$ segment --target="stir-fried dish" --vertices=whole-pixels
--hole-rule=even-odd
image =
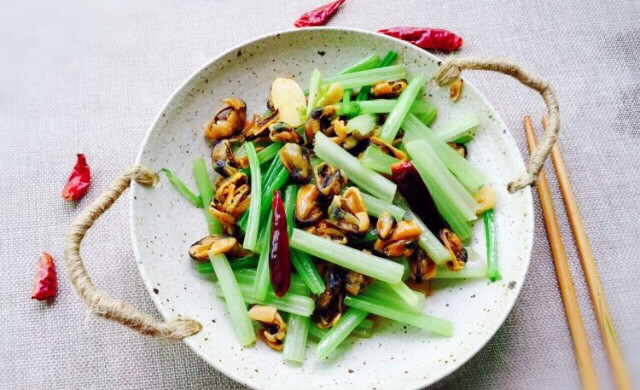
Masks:
[[[204,237],[196,237],[188,252],[202,274],[212,274],[217,294],[226,302],[234,332],[243,346],[253,345],[257,336],[272,349],[282,350],[286,361],[303,362],[308,338],[316,341],[315,354],[324,359],[348,337],[371,337],[375,333],[372,318],[383,317],[445,336],[453,335],[453,323],[421,312],[433,279],[499,277],[493,214],[496,197],[484,174],[467,160],[467,146],[481,123],[474,113],[462,115],[434,130],[429,127],[436,119],[437,109],[422,97],[427,78],[422,74],[408,75],[404,65],[394,65],[398,54],[389,51],[381,60],[375,53],[335,75],[323,77],[318,69],[311,73],[306,91],[292,78],[276,77],[268,94],[266,113],[247,115],[248,105],[238,96],[226,98],[204,130],[205,139],[211,146],[211,163],[216,178],[213,183],[204,158],[194,159],[193,168],[199,194],[195,194],[169,170],[164,170],[173,186],[197,207],[203,208],[210,232]],[[472,234],[472,226],[479,217],[484,219],[487,247],[487,262],[466,246]],[[451,88],[452,102],[464,95],[461,82]]]

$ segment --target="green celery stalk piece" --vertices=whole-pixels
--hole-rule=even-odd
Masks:
[[[249,318],[247,308],[242,293],[231,268],[225,256],[221,254],[216,254],[209,251],[209,257],[214,269],[222,295],[225,299],[233,329],[242,346],[247,346],[253,344],[256,340],[253,326]]]
[[[246,151],[249,162],[249,166],[251,171],[251,196],[248,217],[243,246],[246,249],[256,252],[258,231],[260,226],[260,210],[262,198],[261,187],[261,176],[260,165],[255,148],[252,142],[245,142],[244,147]]]
[[[311,74],[310,78],[309,85],[308,101],[306,111],[306,116],[309,117],[315,105],[317,99],[320,86],[321,78],[321,73],[318,69],[314,69]]]
[[[497,236],[495,222],[494,210],[492,209],[486,211],[483,216],[485,231],[487,254],[487,277],[493,282],[502,279],[502,277],[499,271],[498,267]]]
[[[325,285],[324,281],[320,275],[311,258],[307,253],[291,248],[290,253],[290,259],[294,268],[305,284],[313,293],[318,295],[325,291]]]
[[[426,251],[428,256],[438,265],[445,263],[450,259],[450,254],[448,250],[432,232],[427,227],[421,219],[411,212],[408,212],[406,218],[415,222],[422,231],[418,243],[420,247]]]
[[[315,142],[314,151],[319,158],[332,165],[344,171],[348,178],[363,190],[379,198],[388,202],[392,201],[396,192],[396,185],[385,177],[363,166],[358,159],[353,156],[322,133],[318,132],[315,137]]]
[[[300,316],[295,314],[289,316],[286,336],[284,344],[283,355],[284,360],[289,362],[302,363],[304,360],[310,323],[309,317]]]
[[[337,74],[341,75],[372,69],[378,67],[380,61],[378,55],[373,53],[368,56],[364,58],[356,63],[344,69]]]
[[[361,197],[369,215],[373,216],[377,218],[381,213],[386,211],[398,221],[403,220],[406,214],[406,210],[400,207],[387,202],[365,193],[361,193]]]
[[[387,118],[380,131],[379,137],[388,142],[392,142],[395,138],[411,107],[421,89],[426,82],[426,78],[421,74],[412,79],[399,97],[396,105]]]
[[[401,161],[383,152],[378,146],[374,145],[369,145],[360,158],[361,163],[366,167],[383,174],[391,175],[391,166]]]
[[[203,209],[206,221],[208,226],[209,234],[222,234],[222,224],[209,213],[209,205],[213,196],[214,191],[206,164],[203,158],[200,157],[193,160],[193,170],[200,197],[202,200],[203,206],[206,205]]]
[[[389,283],[397,283],[401,281],[404,269],[401,264],[372,255],[344,245],[338,244],[330,240],[316,236],[300,229],[294,229],[293,233],[290,239],[290,246],[298,250],[360,273]]]
[[[338,323],[331,328],[320,340],[317,345],[315,352],[320,359],[324,359],[326,358],[348,337],[361,321],[363,321],[368,314],[366,311],[352,308],[345,313],[340,319]]]
[[[272,216],[269,214],[267,225],[262,233],[261,241],[261,245],[256,275],[256,277],[253,283],[253,291],[252,289],[253,298],[259,301],[263,301],[265,299],[270,283],[269,254],[270,249],[271,227],[271,222]]]
[[[451,322],[428,314],[413,312],[406,310],[400,309],[383,301],[364,296],[360,296],[354,297],[350,296],[346,296],[344,301],[345,305],[365,311],[383,317],[399,322],[414,326],[448,337],[453,336],[453,326]]]
[[[405,78],[406,74],[406,70],[404,66],[400,65],[396,65],[383,68],[377,68],[329,77],[322,80],[322,85],[329,85],[333,83],[340,83],[343,89],[354,89],[370,85],[378,81],[391,81]]]
[[[478,191],[487,181],[483,173],[436,135],[415,116],[408,114],[402,128],[407,132],[411,132],[412,136],[416,136],[428,142],[435,152],[438,157],[444,164],[456,177],[465,188],[472,194]]]
[[[348,132],[351,133],[357,131],[363,136],[368,134],[372,132],[377,124],[377,118],[372,114],[361,114],[348,120],[347,125]]]
[[[160,169],[167,177],[169,181],[175,189],[195,206],[199,208],[203,208],[202,200],[199,196],[194,194],[186,185],[186,184],[177,177],[173,172],[165,168]]]
[[[284,296],[280,298],[275,295],[273,289],[269,289],[264,300],[256,300],[252,295],[252,284],[238,283],[241,292],[245,302],[248,304],[257,304],[270,305],[275,307],[279,310],[290,313],[306,316],[310,316],[315,308],[315,303],[312,298],[298,294],[288,293]],[[217,282],[213,284],[216,289],[216,294],[221,295],[222,293],[221,286]]]
[[[480,125],[480,118],[474,113],[467,113],[458,116],[452,121],[433,130],[436,135],[441,139],[446,142],[465,143],[472,139],[475,135],[475,133]]]

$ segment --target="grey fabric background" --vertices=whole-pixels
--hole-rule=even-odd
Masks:
[[[133,161],[146,130],[159,109],[181,81],[209,59],[231,46],[265,33],[290,27],[299,14],[325,1],[276,2],[208,1],[178,2],[148,1],[1,1],[0,12],[0,388],[236,388],[240,387],[208,366],[181,343],[169,344],[143,337],[112,323],[90,317],[71,289],[63,266],[62,239],[66,228],[76,214],[103,190],[117,173]],[[396,1],[349,0],[330,24],[371,30],[398,25],[441,26],[457,31],[466,39],[461,55],[506,56],[551,79],[557,91],[563,115],[561,142],[621,344],[636,382],[640,383],[639,233],[640,161],[640,3],[636,0],[514,1],[510,0]],[[536,203],[536,232],[531,267],[520,298],[503,327],[478,355],[434,388],[489,389],[579,388],[577,371],[542,220]],[[133,262],[128,229],[128,205],[125,200],[109,211],[89,234],[83,252],[97,284],[115,296],[156,314]],[[512,128],[523,152],[526,148],[520,121],[525,113],[537,119],[544,112],[541,100],[506,77],[483,73],[466,74],[483,91]],[[595,362],[604,388],[612,388],[605,357],[566,218],[561,216],[561,225]],[[57,260],[60,279],[59,297],[49,306],[29,299],[35,261],[42,250],[50,251]],[[62,201],[59,193],[79,151],[86,154],[95,178],[87,198],[75,206]],[[562,210],[557,185],[550,176],[556,206]]]

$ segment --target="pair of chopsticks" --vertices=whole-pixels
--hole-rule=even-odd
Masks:
[[[557,143],[552,147],[552,158],[570,224],[581,261],[582,267],[591,297],[592,303],[612,372],[617,388],[623,390],[632,390],[629,376],[620,350],[607,304],[586,233],[560,149]],[[537,183],[537,187],[557,276],[558,282],[573,343],[582,383],[585,389],[598,389],[598,384],[582,319],[558,223],[546,177],[542,170]],[[524,125],[530,151],[534,149],[537,143],[534,129],[530,116],[524,116]],[[547,120],[543,117],[543,127],[547,127]]]

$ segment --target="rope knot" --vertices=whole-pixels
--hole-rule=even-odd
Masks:
[[[439,70],[435,78],[436,83],[440,86],[445,86],[451,84],[459,78],[462,71],[462,67],[458,66],[454,59],[449,59],[444,61]]]
[[[135,165],[127,168],[125,175],[131,178],[140,185],[149,186],[155,185],[158,180],[157,175],[147,168],[139,165]]]

